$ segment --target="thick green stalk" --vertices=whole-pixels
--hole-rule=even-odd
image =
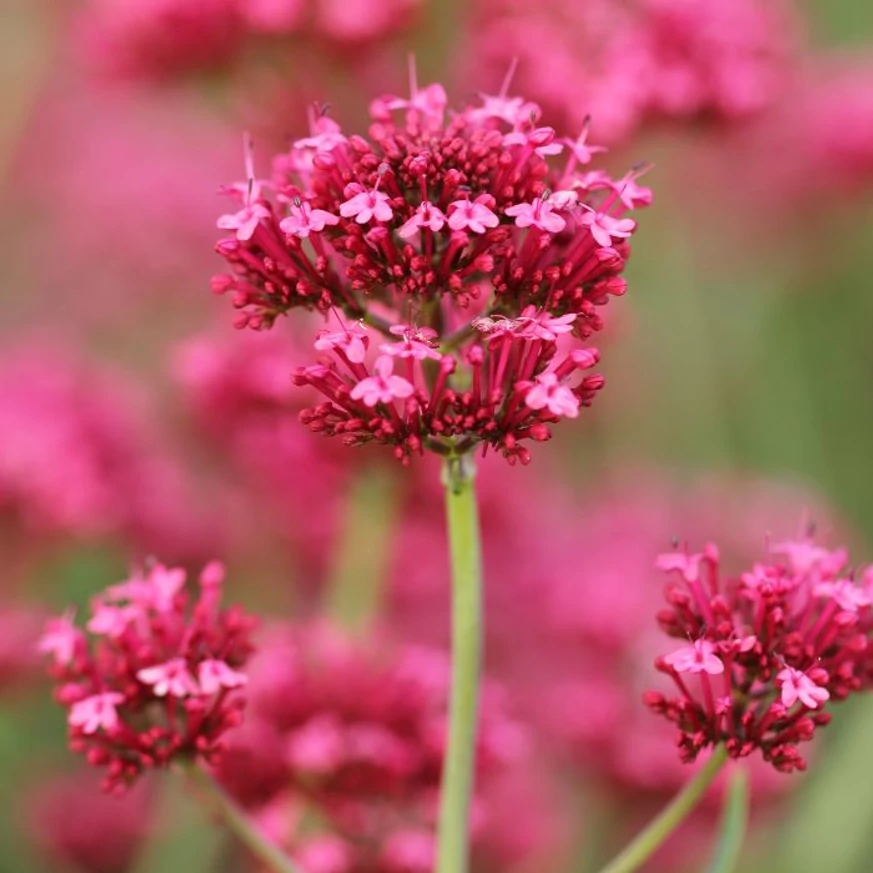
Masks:
[[[262,836],[246,814],[215,780],[212,776],[195,763],[191,763],[185,769],[203,796],[205,802],[221,819],[226,826],[255,857],[274,873],[303,873],[300,869],[277,847]]]
[[[665,841],[697,804],[727,761],[727,752],[724,746],[718,746],[702,769],[694,776],[654,820],[642,831],[609,863],[599,873],[631,873],[639,868]]]
[[[473,783],[483,622],[479,519],[474,486],[474,468],[470,456],[447,458],[443,468],[451,570],[452,657],[448,742],[443,769],[438,836],[436,873],[467,873],[469,861],[469,816]]]

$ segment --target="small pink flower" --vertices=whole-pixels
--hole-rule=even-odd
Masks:
[[[691,645],[675,651],[664,657],[664,662],[680,673],[706,673],[712,675],[717,675],[723,673],[725,668],[723,662],[715,653],[715,646],[708,640],[702,639],[696,641]]]
[[[555,140],[555,130],[550,127],[541,127],[525,132],[516,131],[506,134],[503,139],[503,145],[508,146],[513,145],[532,146],[536,153],[544,157],[560,154],[563,150],[563,146],[560,142]]]
[[[344,325],[341,330],[335,331],[323,330],[319,332],[314,347],[320,351],[329,351],[335,349],[341,349],[351,363],[363,363],[369,343],[369,337],[362,324],[358,322],[350,325]]]
[[[287,754],[287,761],[294,767],[310,773],[326,774],[341,766],[345,758],[345,740],[341,724],[331,716],[315,717],[297,729],[289,739]]]
[[[809,540],[790,540],[774,544],[771,549],[773,553],[787,557],[796,573],[805,574],[815,570],[827,575],[839,572],[846,562],[846,552],[842,548],[832,551],[817,545]]]
[[[777,674],[777,681],[781,687],[781,702],[788,709],[799,700],[807,708],[816,709],[827,701],[830,697],[829,692],[815,683],[803,672],[787,666]]]
[[[698,554],[692,554],[677,551],[658,555],[655,561],[655,567],[665,572],[679,571],[687,582],[696,582],[699,577],[699,567],[702,556]]]
[[[521,203],[509,207],[504,211],[507,215],[515,218],[516,225],[520,228],[534,226],[543,231],[550,233],[558,233],[566,227],[566,220],[554,213],[552,204],[541,198],[537,198],[530,203]]]
[[[125,698],[123,694],[116,692],[104,692],[84,699],[76,703],[71,707],[68,717],[69,726],[81,728],[82,732],[86,734],[94,734],[101,728],[105,731],[110,732],[115,730],[119,721],[116,707],[124,702]]]
[[[241,241],[246,241],[250,240],[262,219],[270,218],[270,211],[260,203],[247,204],[237,213],[221,215],[215,224],[219,229],[228,230],[235,230],[237,239]]]
[[[241,687],[247,684],[248,678],[245,674],[234,670],[225,661],[214,659],[207,659],[198,666],[198,677],[200,688],[203,694],[210,695],[217,693],[223,688],[231,689]]]
[[[652,204],[653,194],[650,188],[637,184],[636,180],[649,166],[632,170],[615,184],[615,189],[621,201],[627,209],[634,209]]]
[[[384,353],[395,357],[422,360],[429,359],[438,361],[444,356],[435,348],[436,332],[430,328],[417,328],[400,325],[394,325],[389,329],[392,334],[402,337],[403,342],[382,344],[379,349]]]
[[[342,134],[340,126],[336,121],[325,115],[320,115],[312,124],[313,133],[308,137],[294,141],[292,148],[297,150],[312,149],[318,152],[330,152],[337,146],[347,142],[347,138]]]
[[[536,315],[529,315],[527,309],[519,319],[520,327],[515,333],[519,336],[534,339],[539,339],[551,342],[555,341],[559,335],[572,332],[574,323],[577,318],[576,314],[571,313],[561,316],[553,317],[544,311]]]
[[[606,147],[590,145],[586,142],[590,131],[590,118],[586,118],[579,136],[575,140],[568,138],[561,139],[560,141],[569,148],[572,156],[578,164],[585,165],[591,162],[594,155],[598,153],[602,153],[607,151]]]
[[[398,231],[398,235],[405,239],[412,238],[421,228],[426,228],[434,232],[440,231],[446,222],[446,215],[429,201],[423,201],[410,219],[406,221]]]
[[[139,670],[136,675],[142,683],[152,686],[152,690],[155,696],[163,697],[168,695],[181,698],[190,695],[197,695],[200,690],[187,668],[186,661],[182,658],[175,658],[164,663]]]
[[[103,635],[115,639],[123,635],[130,624],[143,614],[140,607],[135,605],[121,606],[110,606],[98,601],[93,608],[93,614],[86,626],[88,631],[94,634]]]
[[[479,234],[485,233],[488,228],[496,228],[500,222],[498,216],[484,203],[481,197],[473,201],[466,199],[453,201],[448,207],[450,211],[448,222],[450,228],[457,231],[466,229]]]
[[[479,96],[482,101],[482,106],[473,108],[467,111],[466,115],[473,121],[496,119],[504,121],[514,127],[532,118],[540,116],[540,108],[534,103],[526,101],[519,97],[509,98],[502,94],[498,95],[489,95],[480,93]]]
[[[418,90],[414,83],[414,76],[411,76],[412,82],[411,95],[410,99],[390,96],[377,101],[375,107],[390,111],[400,109],[415,110],[421,113],[428,119],[437,124],[442,122],[444,112],[448,102],[447,95],[442,85],[435,83]]]
[[[161,565],[157,565],[152,570],[148,579],[152,592],[152,598],[151,603],[158,612],[167,612],[173,609],[176,596],[183,587],[186,580],[186,572],[180,568],[167,568]]]
[[[302,239],[307,238],[311,232],[321,232],[326,225],[335,226],[339,221],[338,217],[322,209],[313,209],[305,202],[298,202],[291,205],[289,209],[289,215],[280,222],[280,230],[289,235],[294,235]]]
[[[395,398],[403,399],[412,395],[414,391],[413,385],[405,378],[393,374],[394,361],[390,355],[382,355],[375,361],[374,368],[377,375],[365,378],[359,382],[352,388],[350,395],[353,400],[362,399],[366,406],[373,407],[379,403],[391,403]]]
[[[851,613],[855,613],[873,604],[873,598],[872,594],[849,580],[843,579],[832,582],[821,582],[814,587],[813,592],[815,596],[831,598],[836,602],[840,609]]]
[[[43,635],[38,640],[38,651],[52,655],[56,664],[63,665],[69,664],[74,658],[79,641],[83,638],[82,632],[75,627],[74,621],[75,611],[70,609],[61,616],[47,620]]]
[[[375,189],[371,191],[363,191],[353,196],[341,204],[340,209],[341,216],[347,218],[354,217],[357,224],[366,224],[374,218],[378,221],[389,222],[393,216],[389,195]]]
[[[617,218],[596,211],[589,207],[585,206],[585,210],[580,217],[581,223],[589,227],[593,237],[600,246],[606,248],[611,247],[614,239],[629,238],[637,226],[633,219]]]
[[[554,415],[576,418],[579,413],[579,400],[568,387],[560,384],[557,375],[552,372],[546,372],[536,376],[535,385],[526,393],[525,402],[528,407],[535,410],[546,408]]]

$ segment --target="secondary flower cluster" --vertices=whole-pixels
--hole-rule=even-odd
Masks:
[[[251,41],[288,40],[295,37],[318,43],[322,50],[352,44],[358,46],[379,42],[412,25],[422,0],[358,0],[353,4],[339,0],[90,0],[80,12],[82,28],[89,53],[107,73],[121,76],[163,80],[201,69],[222,68],[233,71]]]
[[[626,139],[648,122],[666,120],[691,121],[702,118],[734,123],[774,102],[787,88],[797,29],[786,2],[770,0],[630,0],[618,4],[609,0],[548,0],[536,4],[505,0],[479,0],[474,6],[476,52],[469,53],[478,67],[492,73],[517,59],[524,89],[569,123],[579,124],[587,111],[595,117],[597,135],[612,142]]]
[[[815,729],[831,721],[825,706],[828,700],[841,700],[870,684],[870,640],[873,629],[873,573],[868,569],[857,582],[847,567],[845,550],[830,551],[806,539],[773,545],[766,560],[737,578],[721,579],[718,550],[710,543],[701,554],[671,553],[659,557],[657,566],[679,578],[667,587],[668,608],[659,613],[659,623],[670,636],[687,640],[687,644],[658,659],[655,666],[672,679],[679,693],[676,697],[648,691],[645,703],[680,727],[678,743],[682,760],[693,761],[702,749],[724,743],[731,757],[739,758],[758,750],[778,770],[787,772],[807,766],[797,746],[813,737]]]
[[[357,641],[323,624],[274,628],[250,666],[249,706],[245,725],[235,734],[216,772],[230,792],[259,819],[265,831],[307,870],[346,873],[397,873],[433,870],[434,841],[433,836],[445,742],[448,663],[442,652],[418,647],[395,647],[383,639]],[[478,779],[473,821],[474,851],[500,855],[499,847],[483,845],[492,809],[489,792],[495,778],[518,762],[527,745],[521,728],[507,717],[493,689],[483,700],[478,742]],[[507,869],[507,857],[496,868]]]
[[[596,351],[558,352],[558,336],[585,338],[603,326],[597,308],[626,290],[623,272],[636,223],[624,213],[651,201],[651,192],[637,183],[642,166],[618,180],[586,166],[601,148],[587,144],[587,121],[576,139],[560,139],[553,128],[539,125],[540,108],[504,92],[446,117],[447,98],[440,84],[418,89],[412,76],[411,98],[388,96],[372,102],[370,137],[348,136],[321,111],[311,119],[312,132],[276,159],[276,181],[257,181],[249,158],[247,182],[226,189],[242,208],[219,219],[218,226],[234,233],[216,246],[233,271],[213,279],[213,290],[231,295],[239,327],[266,328],[294,307],[337,314],[339,329],[322,331],[315,348],[334,354],[328,362],[299,370],[295,380],[319,388],[329,400],[302,416],[312,428],[355,444],[373,440],[391,445],[401,460],[425,449],[448,454],[481,442],[492,445],[512,461],[529,459],[520,440],[549,438],[549,423],[575,415],[602,384],[601,378],[573,379],[574,372],[596,363]],[[385,335],[374,361],[367,365],[369,342],[364,323]]]
[[[199,757],[208,762],[216,761],[220,739],[227,729],[240,723],[244,700],[237,692],[248,680],[241,670],[252,650],[249,636],[255,622],[237,607],[219,608],[224,572],[220,564],[210,563],[201,572],[199,597],[190,609],[184,570],[155,564],[95,597],[85,632],[76,627],[72,612],[49,621],[39,647],[54,658],[50,672],[57,683],[55,698],[66,708],[71,750],[85,754],[89,765],[106,768],[106,788],[122,790],[148,768],[163,767],[179,757]]]

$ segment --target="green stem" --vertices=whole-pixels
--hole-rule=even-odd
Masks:
[[[599,873],[631,873],[639,868],[665,841],[697,804],[729,758],[725,746],[718,746],[702,769],[695,776],[674,798],[654,820],[642,831],[609,863]]]
[[[334,550],[334,559],[327,591],[326,613],[344,627],[355,633],[366,634],[378,614],[390,569],[392,537],[399,496],[398,482],[392,474],[378,465],[363,470],[353,482],[346,501],[346,513],[338,543]]]
[[[436,873],[467,873],[469,860],[469,818],[473,781],[482,641],[482,582],[478,512],[473,478],[474,470],[470,455],[447,457],[443,469],[451,568],[452,662],[448,741],[443,768],[438,836]]]
[[[201,792],[210,808],[219,815],[225,825],[253,855],[275,873],[303,873],[294,863],[276,846],[261,835],[242,808],[230,797],[211,775],[195,763],[186,765],[185,770]]]
[[[749,793],[749,776],[745,767],[739,767],[732,772],[727,788],[719,837],[713,858],[706,873],[733,873],[737,868],[744,842],[748,825],[750,800]]]

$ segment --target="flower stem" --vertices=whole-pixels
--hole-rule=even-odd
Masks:
[[[467,873],[469,860],[469,817],[473,782],[483,621],[482,612],[482,583],[479,523],[474,484],[474,467],[469,454],[446,458],[443,469],[451,569],[452,661],[448,740],[443,769],[438,830],[436,873]]]
[[[184,768],[201,793],[206,803],[222,820],[227,827],[253,855],[275,873],[302,873],[301,869],[276,846],[261,835],[242,808],[231,798],[212,776],[193,761]]]
[[[690,782],[686,784],[662,812],[621,851],[614,859],[601,869],[600,873],[631,873],[636,870],[656,851],[692,810],[705,793],[728,759],[725,746],[721,745],[716,748],[708,761]]]

